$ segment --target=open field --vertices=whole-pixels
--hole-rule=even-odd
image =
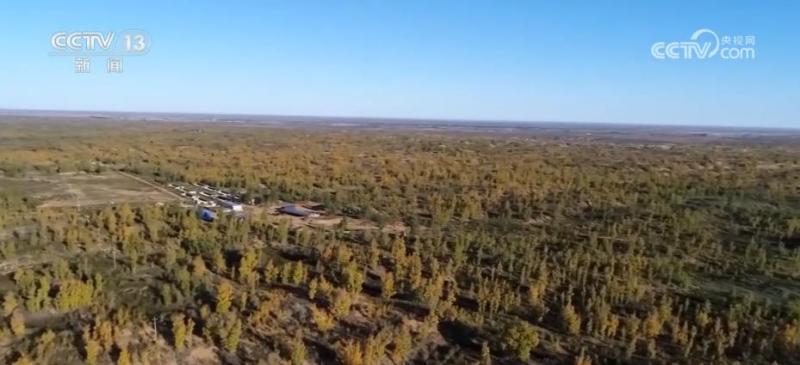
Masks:
[[[77,173],[72,172],[53,175],[46,175],[34,174],[22,177],[9,177],[0,175],[0,192],[17,192],[33,198],[41,208],[67,207],[83,207],[127,203],[163,203],[175,200],[175,197],[142,182],[116,172],[90,173]]]

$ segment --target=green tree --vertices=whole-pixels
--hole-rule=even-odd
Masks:
[[[192,261],[192,274],[196,277],[203,277],[205,274],[207,270],[206,266],[204,261],[200,255],[195,255]]]
[[[258,260],[258,255],[257,251],[253,247],[249,247],[245,252],[240,261],[238,270],[239,278],[242,283],[248,283],[252,282],[251,277],[256,274],[255,270]]]
[[[222,314],[227,313],[231,306],[231,301],[233,297],[233,288],[226,280],[222,280],[217,287],[216,300],[216,312]]]
[[[405,360],[412,347],[412,336],[409,330],[406,326],[402,326],[396,335],[394,339],[394,347],[391,352],[390,356],[392,360],[395,364],[402,364]]]
[[[382,289],[381,294],[381,298],[385,300],[390,300],[396,293],[395,283],[394,276],[391,272],[387,272],[383,277]]]
[[[235,352],[239,345],[240,339],[242,332],[242,324],[241,320],[237,317],[230,326],[227,331],[227,334],[224,340],[224,345],[225,349],[229,352]]]
[[[506,348],[510,350],[523,361],[527,361],[530,357],[530,353],[539,343],[539,337],[538,333],[532,325],[524,321],[517,321],[516,323],[507,328],[503,338],[503,343]]]
[[[171,319],[172,325],[173,342],[176,349],[179,350],[183,349],[185,345],[187,330],[183,314],[178,313],[173,315]]]
[[[349,314],[352,301],[351,295],[345,290],[337,289],[336,293],[333,300],[331,311],[333,315],[337,318],[341,318]]]
[[[122,346],[118,355],[117,361],[117,365],[131,365],[131,361],[129,352],[127,346]]]
[[[563,328],[571,335],[576,335],[580,333],[581,325],[581,319],[575,310],[574,306],[570,303],[566,303],[562,308],[561,315]]]
[[[95,339],[89,339],[84,341],[84,350],[85,360],[89,365],[93,365],[97,364],[97,360],[102,350],[101,346]]]
[[[298,329],[295,333],[292,340],[290,344],[291,354],[291,365],[301,365],[305,363],[306,356],[307,352],[303,339],[302,331]]]
[[[336,324],[336,320],[323,309],[318,308],[315,306],[311,306],[311,314],[312,320],[321,332],[327,332],[331,330]]]
[[[298,285],[302,284],[305,280],[306,275],[305,266],[301,261],[297,261],[294,265],[292,270],[291,279],[291,283],[294,285]]]

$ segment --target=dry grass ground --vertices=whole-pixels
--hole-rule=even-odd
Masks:
[[[15,191],[29,194],[44,208],[80,206],[92,206],[108,204],[129,203],[155,203],[173,201],[175,198],[142,182],[114,172],[105,172],[97,174],[75,173],[65,173],[50,175],[31,175],[20,177],[8,177],[0,176],[0,191]]]

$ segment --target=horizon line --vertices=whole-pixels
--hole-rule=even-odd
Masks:
[[[308,121],[298,120],[290,122],[323,122],[327,119],[346,119],[379,122],[429,122],[452,123],[498,123],[528,125],[534,124],[575,125],[590,125],[610,127],[616,127],[691,128],[708,128],[750,130],[800,131],[800,126],[795,127],[783,126],[778,127],[774,126],[732,125],[692,125],[680,123],[672,124],[667,123],[627,122],[584,121],[562,120],[532,120],[510,119],[474,119],[411,117],[363,116],[333,115],[272,114],[258,113],[204,112],[169,111],[108,110],[64,109],[20,109],[0,107],[0,115],[24,116],[43,116],[56,117],[60,115],[38,115],[34,113],[51,113],[58,114],[81,113],[138,114],[157,115],[161,114],[190,116],[195,115],[201,116],[242,117],[309,118],[322,119],[318,121]],[[218,122],[212,119],[196,120],[196,122]],[[16,114],[13,112],[30,113],[30,115]]]

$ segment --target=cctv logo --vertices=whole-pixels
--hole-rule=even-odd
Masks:
[[[108,54],[121,55],[140,55],[149,52],[150,43],[150,39],[146,32],[139,30],[127,30],[119,33],[111,32],[104,33],[91,31],[69,32],[57,32],[52,35],[50,39],[51,48],[55,51],[50,54],[57,55],[73,55],[77,54],[90,55]]]
[[[662,42],[657,42],[652,45],[651,51],[652,56],[657,59],[663,59],[667,58],[674,59],[704,59],[712,57],[719,51],[719,39],[714,31],[707,29],[701,29],[694,32],[690,38],[690,42],[672,42],[668,43]],[[702,34],[708,34],[713,38],[713,42],[705,42],[701,43],[697,41]]]
[[[677,60],[680,59],[698,59],[700,60],[709,59],[719,54],[720,58],[727,60],[732,59],[755,59],[755,47],[721,47],[721,45],[731,45],[730,36],[723,37],[721,41],[719,36],[712,30],[703,28],[696,31],[692,34],[689,41],[671,42],[656,42],[651,47],[651,55],[656,59],[662,60],[667,59]],[[755,44],[747,44],[743,43],[737,45],[753,45]],[[733,39],[745,39],[738,36]],[[753,35],[746,38],[754,38]]]
[[[75,51],[84,51],[109,50],[114,39],[114,33],[110,32],[103,34],[99,32],[76,32],[72,33],[58,32],[51,37],[51,46],[56,50],[62,51],[68,49]]]

